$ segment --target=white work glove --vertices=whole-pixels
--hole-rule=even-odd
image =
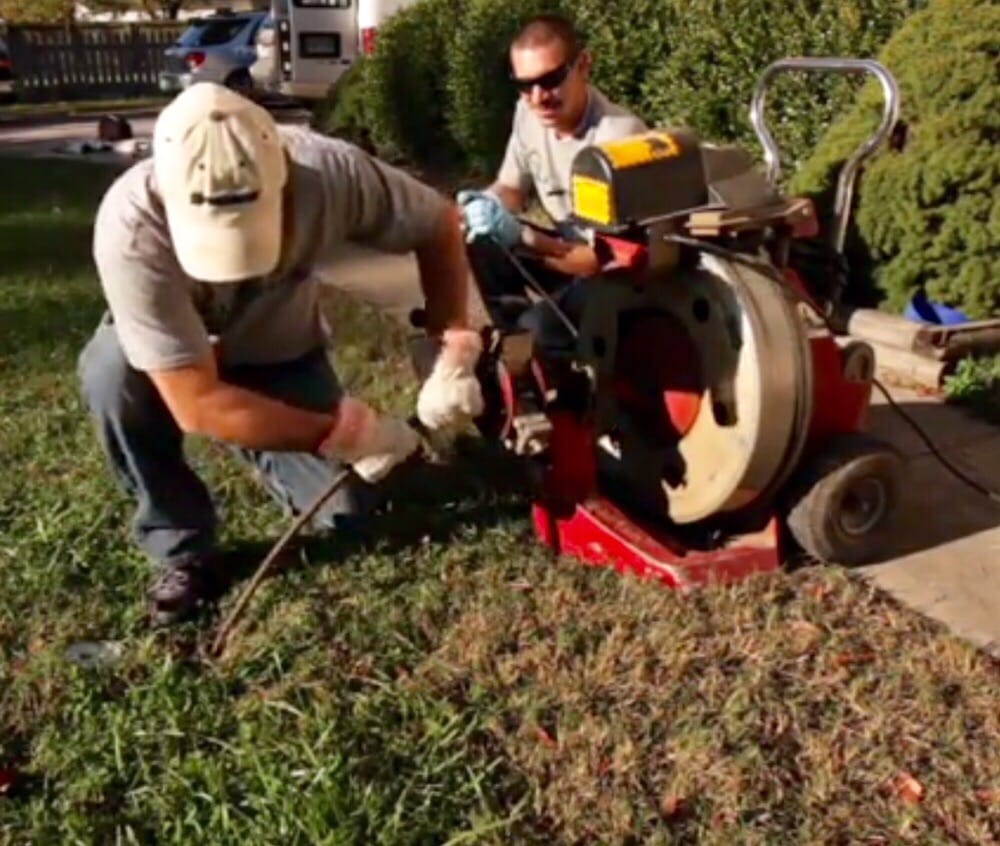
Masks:
[[[475,368],[482,350],[482,339],[478,332],[471,330],[448,329],[443,333],[442,347],[431,373],[422,386],[417,400],[417,415],[425,427],[434,432],[458,429],[483,413],[484,403],[480,385],[475,373]]]
[[[355,473],[369,483],[375,483],[384,478],[393,468],[416,452],[420,445],[420,435],[404,421],[394,417],[382,416],[360,399],[347,396],[342,399],[336,410],[336,423],[321,444],[318,451],[321,456],[329,460],[333,459],[352,466]]]

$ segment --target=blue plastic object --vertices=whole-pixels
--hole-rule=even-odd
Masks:
[[[970,318],[960,310],[929,300],[924,293],[918,293],[910,301],[904,311],[904,316],[911,321],[927,323],[938,325],[957,325],[970,322]]]

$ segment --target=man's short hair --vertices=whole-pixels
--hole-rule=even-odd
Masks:
[[[533,17],[525,24],[511,43],[511,48],[528,48],[546,45],[555,41],[561,42],[565,48],[567,60],[572,61],[578,56],[583,47],[583,41],[573,22],[559,14],[542,14]]]

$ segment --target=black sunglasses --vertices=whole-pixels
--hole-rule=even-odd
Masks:
[[[537,77],[528,79],[521,79],[511,75],[511,80],[517,90],[521,93],[528,93],[536,86],[546,91],[550,91],[560,86],[565,80],[572,69],[577,60],[573,59],[562,64],[556,68]]]

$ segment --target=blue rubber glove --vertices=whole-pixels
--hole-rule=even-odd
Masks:
[[[492,237],[507,248],[512,248],[521,242],[521,226],[517,219],[505,208],[501,200],[493,192],[464,190],[457,193],[456,200],[463,213],[466,229],[466,241],[471,242],[479,237]]]

